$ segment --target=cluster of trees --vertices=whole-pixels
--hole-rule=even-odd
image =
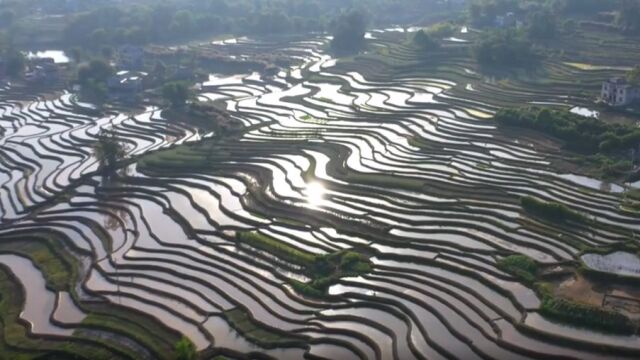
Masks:
[[[469,21],[476,26],[488,26],[494,24],[495,18],[498,16],[502,16],[509,12],[516,12],[520,7],[520,0],[473,0],[468,3],[468,13]]]
[[[530,13],[527,18],[527,22],[526,31],[529,38],[537,40],[553,39],[557,34],[558,24],[556,17],[552,11],[548,9],[541,10]]]
[[[638,0],[471,0],[468,4],[468,15],[471,21],[478,26],[489,25],[493,22],[496,16],[503,15],[508,12],[513,12],[521,16],[531,12],[542,10],[549,10],[553,13],[567,15],[573,14],[590,15],[607,11],[616,11],[626,4],[623,2],[633,2]]]
[[[127,5],[102,7],[73,15],[64,32],[64,40],[71,46],[84,46],[98,48],[102,45],[128,43],[135,44],[179,40],[205,34],[274,34],[332,30],[336,32],[353,30],[357,34],[362,25],[366,25],[366,19],[346,11],[355,7],[366,8],[373,18],[379,21],[402,21],[406,19],[419,20],[421,12],[416,9],[423,9],[424,13],[433,6],[443,7],[435,0],[409,0],[400,5],[395,0],[368,0],[364,1],[344,0],[263,0],[259,1],[241,0],[206,0],[202,1],[190,0],[169,0],[157,3],[133,1]],[[345,18],[350,17],[354,24],[347,26]],[[336,26],[345,27],[339,30]]]
[[[477,26],[493,26],[498,16],[504,16],[508,13],[513,13],[518,19],[524,23],[524,27],[525,35],[534,40],[541,40],[553,38],[557,34],[558,24],[558,20],[555,14],[559,12],[554,3],[525,0],[475,0],[469,3],[468,14],[470,22]]]
[[[334,51],[340,53],[352,53],[360,51],[364,47],[365,41],[365,35],[367,24],[367,19],[365,14],[362,11],[352,10],[349,12],[343,14],[335,20],[332,27],[334,28],[331,46]]]
[[[306,18],[298,17],[289,17],[287,12],[270,9],[258,12],[253,8],[243,11],[242,3],[231,5],[221,1],[218,8],[210,8],[205,3],[194,9],[176,5],[160,4],[155,6],[123,8],[113,6],[94,10],[83,14],[76,15],[64,30],[64,39],[71,45],[77,45],[96,49],[104,45],[128,43],[141,45],[146,43],[179,40],[205,34],[244,33],[276,34],[280,33],[304,31],[318,31],[324,29],[325,19],[316,15]]]
[[[79,67],[77,77],[78,82],[81,86],[82,91],[81,95],[86,100],[100,105],[107,99],[108,93],[107,83],[115,71],[109,63],[100,59],[95,59]]]
[[[550,3],[549,8],[554,10],[558,14],[569,15],[567,14],[588,15],[593,15],[605,12],[612,12],[616,14],[613,25],[619,27],[623,32],[631,34],[636,34],[640,33],[640,0],[555,0]]]
[[[501,125],[521,127],[539,131],[563,140],[566,148],[585,154],[612,153],[624,151],[637,146],[640,142],[640,128],[619,124],[611,124],[603,122],[595,118],[585,117],[566,111],[555,110],[533,107],[514,109],[500,109],[494,117],[495,121]]]
[[[454,34],[460,27],[450,22],[442,22],[433,25],[426,29],[422,29],[417,32],[416,33],[413,38],[413,43],[420,48],[427,51],[436,49],[440,47],[440,39]]]
[[[93,153],[99,163],[99,170],[105,178],[107,178],[115,173],[117,169],[118,162],[122,160],[126,154],[126,146],[123,141],[119,138],[115,132],[107,130],[102,130],[99,134],[96,142],[93,147]]]
[[[436,49],[441,45],[431,34],[424,30],[419,30],[414,36],[413,43],[421,49],[425,51]]]
[[[171,107],[178,108],[184,106],[191,97],[192,95],[191,90],[188,84],[184,82],[169,82],[163,85],[162,90],[162,95],[165,100],[169,103]]]
[[[542,303],[540,309],[541,314],[552,318],[571,323],[576,325],[619,334],[633,334],[636,329],[635,324],[627,317],[617,312],[589,305],[578,303],[549,295],[543,297]]]
[[[507,12],[512,12],[525,23],[529,35],[535,39],[548,39],[555,35],[559,24],[567,15],[592,16],[604,12],[617,13],[614,24],[627,33],[640,33],[640,0],[548,0],[544,1],[532,0],[472,0],[468,6],[468,16],[471,23],[477,26],[489,26],[493,25],[497,16],[504,16]]]
[[[25,69],[26,64],[26,60],[25,56],[21,52],[14,48],[8,36],[4,33],[0,31],[0,61],[2,61],[6,74],[11,77],[19,77]]]
[[[534,64],[538,57],[533,50],[532,43],[522,33],[515,30],[494,30],[488,32],[478,40],[472,49],[472,53],[479,64],[483,66],[494,67],[525,67]]]

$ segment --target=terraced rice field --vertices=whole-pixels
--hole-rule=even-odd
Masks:
[[[148,358],[168,356],[155,352],[147,339],[126,338],[107,327],[86,321],[90,307],[99,303],[143,315],[191,339],[199,350],[207,349],[233,357],[296,359],[307,357],[333,359],[474,359],[478,358],[601,359],[638,358],[640,341],[636,336],[605,335],[548,321],[537,313],[541,303],[534,291],[496,267],[498,258],[522,253],[546,265],[576,259],[583,246],[603,246],[630,238],[640,227],[638,216],[619,209],[622,188],[614,186],[604,190],[581,178],[554,173],[548,166],[559,152],[502,135],[487,118],[503,104],[536,101],[567,103],[563,90],[500,88],[487,82],[469,87],[460,80],[479,78],[463,61],[434,77],[405,70],[402,66],[368,58],[339,63],[321,51],[325,37],[285,44],[257,43],[246,38],[223,46],[284,52],[299,58],[302,64],[269,80],[256,74],[212,78],[199,97],[224,103],[233,118],[243,123],[245,131],[226,136],[204,133],[192,126],[164,119],[156,108],[96,117],[89,105],[77,102],[71,93],[47,101],[8,85],[0,91],[0,236],[4,241],[49,237],[76,260],[77,283],[68,292],[46,287],[42,269],[20,254],[0,254],[0,261],[25,288],[25,311],[21,316],[33,338],[91,339],[90,344],[105,343],[121,357]],[[292,280],[307,281],[300,265],[237,239],[244,232],[258,232],[307,254],[322,255],[350,248],[371,257],[372,271],[362,276],[341,278],[322,300],[305,296],[292,289]],[[100,129],[112,129],[126,141],[128,156],[135,159],[115,181],[101,179],[91,148]],[[593,219],[593,224],[568,227],[532,218],[522,213],[519,200],[525,196],[561,203]],[[413,61],[419,56],[402,46],[393,55],[400,61]],[[380,46],[388,46],[385,33],[376,33]]]

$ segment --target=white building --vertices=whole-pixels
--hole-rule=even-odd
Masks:
[[[623,78],[613,78],[603,83],[602,87],[601,96],[602,101],[612,106],[624,106],[636,101],[640,100],[640,86],[634,86],[630,84]]]

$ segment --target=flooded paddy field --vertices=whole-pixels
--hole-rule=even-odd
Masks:
[[[619,359],[640,357],[640,341],[636,335],[606,335],[550,320],[538,314],[543,302],[534,289],[498,266],[501,258],[522,254],[545,266],[581,261],[614,271],[616,258],[590,258],[582,253],[585,248],[605,247],[633,238],[640,229],[639,215],[620,207],[624,189],[618,185],[602,186],[598,181],[552,170],[551,163],[562,154],[556,149],[505,137],[488,118],[502,105],[523,102],[567,102],[562,88],[510,85],[499,87],[483,81],[462,61],[440,71],[411,71],[401,62],[421,61],[410,48],[399,46],[389,56],[401,65],[367,56],[343,63],[324,53],[325,36],[301,41],[268,44],[245,38],[210,45],[228,47],[239,57],[245,52],[276,51],[300,59],[297,65],[270,78],[259,74],[212,75],[198,96],[224,106],[234,120],[243,124],[242,130],[222,135],[166,118],[158,107],[99,114],[70,93],[46,100],[9,85],[0,90],[0,238],[21,242],[42,239],[65,261],[71,281],[52,289],[48,263],[0,250],[0,266],[17,288],[28,286],[18,324],[28,324],[26,338],[74,339],[124,358],[162,358],[179,335],[186,335],[198,349],[234,358],[417,359]],[[320,297],[303,292],[300,285],[313,281],[298,258],[315,259],[350,250],[368,258],[368,270],[335,278]],[[103,179],[91,148],[102,128],[112,130],[126,142],[129,162],[116,178]],[[527,196],[562,204],[586,217],[590,222],[564,224],[533,217],[521,210],[520,199]],[[392,29],[369,36],[380,46],[391,46],[400,32]],[[451,46],[466,46],[466,31],[451,39]],[[630,261],[623,270],[637,276],[638,264]],[[558,73],[583,71],[566,65]],[[570,107],[585,105],[570,100]]]

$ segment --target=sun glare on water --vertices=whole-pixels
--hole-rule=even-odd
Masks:
[[[307,185],[306,193],[307,201],[310,206],[316,207],[321,205],[324,200],[324,195],[326,190],[323,184],[316,182],[312,182]]]

